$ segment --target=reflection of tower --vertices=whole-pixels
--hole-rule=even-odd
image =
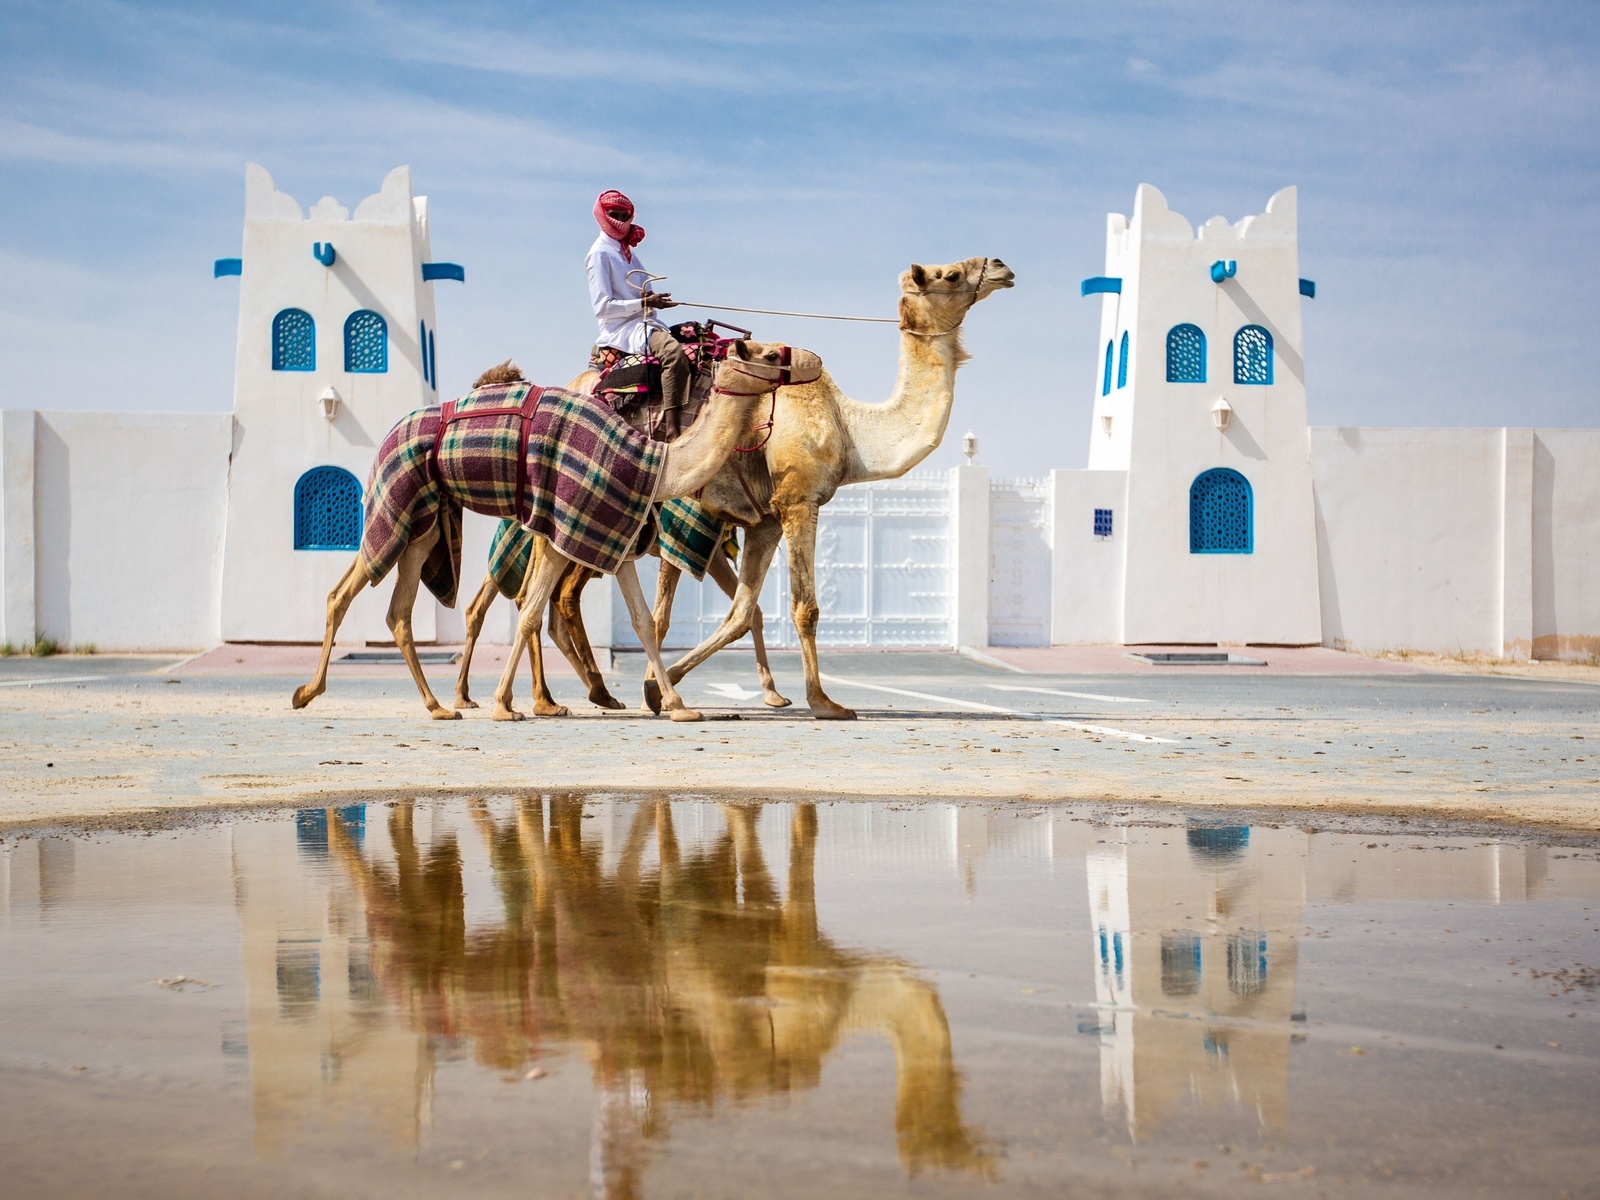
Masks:
[[[244,823],[234,826],[234,868],[246,991],[246,1017],[257,1144],[281,1148],[299,1130],[360,1114],[402,1146],[414,1147],[431,1091],[433,1067],[427,1040],[409,1031],[386,1003],[374,976],[360,899],[348,884],[328,870],[328,814],[323,810],[302,810],[293,829],[280,824]],[[362,805],[341,812],[357,828]]]
[[[1089,857],[1089,897],[1096,957],[1096,985],[1102,1053],[1102,1094],[1108,1108],[1120,1102],[1133,1133],[1169,1112],[1188,1095],[1208,1107],[1230,1101],[1249,1107],[1268,1126],[1280,1125],[1285,1115],[1297,955],[1295,939],[1302,915],[1308,838],[1296,831],[1225,827],[1189,829],[1183,842],[1130,829],[1127,843]]]

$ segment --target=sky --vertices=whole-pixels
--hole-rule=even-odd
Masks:
[[[562,383],[583,366],[594,332],[582,271],[597,191],[616,186],[637,201],[644,259],[679,297],[723,304],[891,316],[903,268],[987,254],[1013,266],[1018,284],[972,310],[949,436],[927,465],[956,464],[962,432],[979,435],[979,462],[1010,478],[1084,465],[1097,375],[1098,299],[1080,299],[1078,281],[1103,269],[1105,213],[1130,211],[1137,184],[1154,183],[1192,223],[1259,212],[1278,187],[1299,185],[1301,273],[1319,285],[1304,313],[1309,412],[1313,425],[1600,425],[1600,6],[1591,3],[914,2],[409,4],[373,0],[191,5],[3,0],[0,32],[0,407],[191,411],[231,407],[238,281],[212,279],[212,260],[240,253],[244,162],[260,162],[304,208],[329,194],[351,209],[400,163],[430,199],[434,258],[464,264],[466,284],[437,284],[441,392],[461,393],[481,368],[511,355],[537,380]],[[816,349],[842,387],[861,400],[884,399],[893,384],[899,339],[888,327],[751,317],[757,336]]]

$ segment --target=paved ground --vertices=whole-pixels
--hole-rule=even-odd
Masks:
[[[761,706],[748,653],[725,653],[686,681],[685,696],[713,719],[697,725],[592,709],[565,671],[551,682],[573,718],[495,724],[481,708],[452,723],[429,721],[401,667],[336,665],[328,694],[298,714],[287,703],[293,679],[303,678],[313,654],[305,648],[223,648],[196,660],[110,657],[0,660],[0,826],[205,805],[298,802],[359,795],[663,789],[697,793],[945,796],[1231,805],[1482,819],[1600,831],[1600,687],[1581,671],[1515,678],[1453,673],[1320,651],[1252,650],[1269,668],[1149,668],[1108,651],[1093,674],[1056,652],[1009,652],[989,663],[950,653],[828,651],[823,658],[831,694],[861,711],[855,723],[812,722],[802,703],[798,654],[774,654],[774,670],[796,707],[775,712]],[[613,690],[630,703],[638,701],[641,655],[619,655]],[[491,652],[478,661],[473,688],[487,698],[498,661]],[[428,668],[441,697],[449,697],[453,666]]]

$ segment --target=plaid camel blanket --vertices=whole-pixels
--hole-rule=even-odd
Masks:
[[[674,563],[698,580],[703,578],[711,556],[716,553],[723,528],[703,506],[693,500],[675,499],[662,504],[657,511],[657,540],[662,557]],[[494,532],[488,557],[488,571],[500,593],[514,600],[525,577],[531,557],[533,535],[510,519],[503,519]]]
[[[369,509],[362,543],[368,578],[375,584],[391,570],[409,540],[443,519],[445,535],[424,570],[424,582],[447,606],[454,603],[460,572],[460,508],[519,521],[570,558],[609,574],[633,554],[649,519],[664,463],[664,446],[652,443],[592,397],[546,388],[532,407],[524,459],[519,462],[522,417],[513,411],[528,398],[532,386],[524,383],[481,388],[456,402],[455,413],[439,436],[443,409],[433,407],[410,415],[394,428],[381,447],[368,485]],[[516,512],[519,490],[524,508]]]

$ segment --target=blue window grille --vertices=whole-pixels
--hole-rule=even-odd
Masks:
[[[1168,382],[1183,383],[1206,383],[1205,335],[1196,325],[1184,323],[1173,327],[1167,335],[1166,356],[1166,378]]]
[[[1117,385],[1118,389],[1126,387],[1129,355],[1129,334],[1125,331],[1121,337],[1119,361],[1117,375]]]
[[[387,371],[387,327],[384,318],[379,314],[370,310],[358,310],[350,315],[344,326],[345,370],[352,373],[383,373]]]
[[[302,310],[291,308],[280,311],[274,318],[272,325],[272,369],[276,371],[315,371],[315,327],[313,318]]]
[[[363,526],[360,484],[351,472],[335,466],[321,466],[307,470],[296,483],[294,490],[294,549],[299,550],[332,551],[355,551],[359,549]]]
[[[1273,383],[1272,336],[1265,328],[1255,325],[1246,325],[1238,331],[1234,340],[1234,380],[1237,385],[1269,385]]]
[[[436,391],[438,390],[436,350],[434,332],[430,331],[428,335],[428,355],[431,387]]]
[[[1093,531],[1095,537],[1107,539],[1112,536],[1113,526],[1113,510],[1104,508],[1095,508],[1093,519]]]
[[[1102,391],[1102,395],[1108,395],[1111,389],[1114,355],[1114,342],[1109,340],[1106,347]]]
[[[1248,554],[1253,552],[1253,496],[1250,484],[1241,473],[1228,468],[1216,468],[1202,473],[1194,480],[1190,490],[1190,553],[1217,553]]]

